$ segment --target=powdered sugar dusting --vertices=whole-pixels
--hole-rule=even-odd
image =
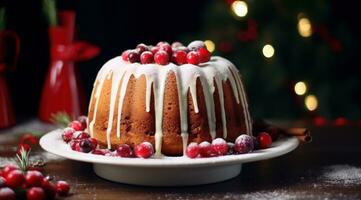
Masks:
[[[361,168],[349,165],[333,165],[328,167],[324,168],[324,172],[321,178],[324,182],[332,184],[341,184],[347,186],[356,185],[360,185],[361,183]]]

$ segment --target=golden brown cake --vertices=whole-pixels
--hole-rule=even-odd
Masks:
[[[189,64],[177,65],[170,63],[165,65],[132,63],[125,61],[119,56],[108,61],[100,70],[95,81],[89,108],[89,131],[92,137],[96,138],[100,144],[112,149],[117,145],[125,143],[133,147],[138,144],[147,141],[153,144],[157,155],[163,154],[171,156],[182,155],[187,144],[194,142],[210,141],[215,138],[222,137],[233,142],[241,134],[251,134],[251,120],[243,84],[238,71],[232,63],[221,57],[211,57],[210,61],[197,65]]]

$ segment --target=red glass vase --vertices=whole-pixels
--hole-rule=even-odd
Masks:
[[[20,41],[18,35],[14,32],[9,30],[0,31],[0,128],[6,128],[15,125],[15,116],[12,103],[7,84],[6,77],[6,72],[14,70],[15,68],[18,57],[20,45]]]

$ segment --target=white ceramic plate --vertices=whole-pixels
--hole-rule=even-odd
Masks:
[[[235,177],[241,172],[241,167],[242,163],[250,162],[268,159],[285,154],[295,149],[299,143],[298,139],[294,137],[289,137],[281,139],[273,143],[271,148],[256,151],[246,154],[221,156],[217,157],[192,159],[185,157],[168,157],[143,159],[137,158],[129,158],[111,157],[78,152],[71,150],[70,146],[64,142],[61,137],[61,130],[55,130],[44,135],[40,140],[40,144],[43,149],[51,153],[73,160],[93,163],[94,170],[97,175],[106,179],[117,182],[137,185],[158,186],[176,186],[195,185],[211,183],[222,181]]]

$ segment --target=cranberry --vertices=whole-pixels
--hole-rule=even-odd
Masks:
[[[184,46],[179,46],[181,47],[177,47],[176,50],[177,51],[185,51],[187,54],[189,51],[189,49],[188,48]]]
[[[164,41],[159,41],[161,42],[158,42],[156,46],[161,47],[159,46],[165,45],[169,45],[169,43]]]
[[[80,115],[77,119],[82,125],[83,129],[86,129],[87,127],[87,123],[88,117],[83,115],[81,117]]]
[[[186,64],[187,62],[187,53],[188,52],[179,50],[175,52],[174,52],[172,56],[172,62],[173,62],[178,65]]]
[[[122,53],[122,58],[124,61],[128,61],[128,54],[129,54],[131,50],[127,50]]]
[[[196,50],[200,48],[204,48],[206,47],[203,41],[196,40],[196,41],[191,42],[188,46],[189,49],[192,50]]]
[[[73,138],[78,139],[86,139],[90,137],[90,135],[83,131],[76,131],[75,133],[74,131]]]
[[[4,188],[0,188],[0,199],[5,200],[16,200],[16,195],[15,193],[11,188],[7,187],[2,187]]]
[[[6,186],[6,182],[5,178],[4,178],[0,176],[0,188],[1,188]]]
[[[38,144],[38,138],[32,134],[24,134],[21,138],[19,143],[23,144],[24,143],[32,145],[34,145]]]
[[[194,142],[193,142],[189,144],[186,150],[186,155],[190,158],[194,158],[198,157],[198,156],[200,152],[200,148],[198,144]]]
[[[140,54],[139,53],[135,51],[132,51],[128,53],[128,61],[131,63],[139,62],[140,58]]]
[[[259,144],[260,149],[265,149],[270,147],[272,143],[272,139],[270,135],[266,132],[262,132],[260,133],[259,133],[257,137]]]
[[[80,151],[84,153],[88,153],[93,150],[93,146],[92,142],[88,139],[84,139],[80,141],[79,145],[80,147]]]
[[[74,139],[76,140],[71,140],[69,143],[70,146],[72,150],[76,151],[81,152],[80,143],[81,140],[79,139]]]
[[[198,65],[200,61],[199,56],[199,54],[195,51],[190,51],[187,55],[187,61],[189,64]]]
[[[135,146],[134,151],[134,152],[137,157],[144,158],[149,158],[152,154],[153,156],[154,150],[152,144],[148,142],[144,142],[140,144]]]
[[[122,144],[118,146],[116,150],[118,156],[123,157],[132,157],[133,152],[132,151],[132,150],[129,145],[126,144]]]
[[[142,64],[146,64],[153,63],[154,61],[154,56],[152,52],[150,51],[145,51],[141,54],[140,59]]]
[[[111,154],[111,151],[108,149],[96,149],[92,151],[92,154],[101,155],[107,155]]]
[[[54,198],[56,194],[56,188],[55,184],[52,183],[48,180],[50,179],[44,178],[42,184],[42,188],[44,189],[46,197],[46,199],[54,199]]]
[[[169,44],[164,44],[159,46],[160,48],[160,50],[165,50],[163,51],[167,52],[168,55],[172,55],[172,51],[173,53],[172,48]]]
[[[153,55],[157,53],[158,52],[160,48],[157,46],[151,48],[151,53],[152,51]]]
[[[144,51],[148,51],[149,50],[147,45],[146,45],[142,43],[140,45],[139,43],[136,47],[136,50],[138,54],[142,54]]]
[[[17,154],[20,155],[21,155],[22,150],[25,150],[23,151],[28,152],[31,148],[31,146],[27,144],[23,143],[24,144],[20,144],[18,147]]]
[[[10,187],[11,188],[15,188],[19,187],[24,183],[25,179],[23,174],[20,170],[16,169],[11,171],[5,176],[6,181],[6,185]]]
[[[98,144],[97,140],[94,138],[89,138],[87,139],[91,142],[92,146],[92,150],[96,149],[96,148]]]
[[[227,155],[232,155],[234,152],[234,146],[235,144],[231,142],[227,142],[228,150]]]
[[[251,152],[253,150],[254,146],[252,137],[248,135],[244,134],[243,134],[236,138],[234,149],[235,153],[241,154]]]
[[[197,51],[199,55],[199,59],[200,63],[208,62],[210,60],[211,54],[207,49],[208,48],[203,47],[201,49],[200,47]]]
[[[154,59],[154,60],[157,64],[164,65],[168,64],[169,60],[169,55],[163,50],[159,50],[156,54],[155,52]]]
[[[221,156],[219,155],[223,155],[227,154],[228,150],[228,146],[226,141],[222,138],[217,138],[212,141],[212,146],[211,144],[213,151],[214,152],[216,153],[214,154]]]
[[[29,189],[27,189],[26,194],[27,200],[45,200],[45,194],[44,190],[40,187],[33,187]]]
[[[211,144],[207,141],[205,141],[199,144],[200,150],[199,149],[201,157],[212,157],[214,154]]]
[[[58,194],[60,196],[67,196],[70,190],[70,185],[65,181],[58,181],[56,184],[57,195]]]
[[[79,121],[76,120],[71,122],[70,123],[68,127],[72,128],[76,131],[83,131],[85,129]]]
[[[68,127],[64,129],[62,135],[62,137],[63,141],[68,142],[73,138],[73,135],[75,131],[73,128]]]
[[[175,41],[177,42],[173,42],[171,46],[173,48],[177,49],[179,47],[184,46],[181,42]]]
[[[28,170],[25,176],[25,180],[26,184],[28,187],[32,187],[41,186],[43,181],[44,176],[43,175],[41,172],[33,170],[29,171]]]
[[[10,172],[14,170],[19,169],[17,165],[11,164],[9,164],[5,166],[2,171],[4,177]]]

